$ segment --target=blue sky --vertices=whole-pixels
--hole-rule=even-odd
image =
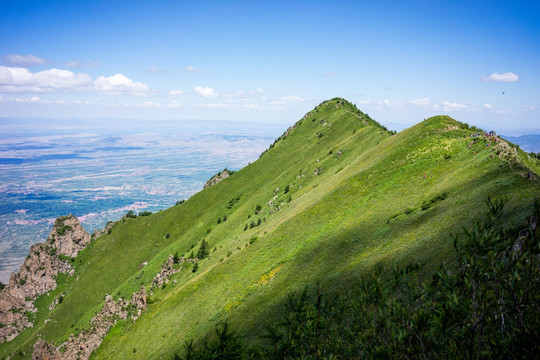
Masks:
[[[291,124],[321,101],[337,96],[346,98],[389,128],[400,130],[432,115],[447,114],[458,120],[512,134],[540,132],[540,2],[536,1],[271,1],[23,1],[1,0],[0,8],[0,117],[21,118],[31,117],[65,119],[120,118],[156,120],[161,119],[220,119]]]

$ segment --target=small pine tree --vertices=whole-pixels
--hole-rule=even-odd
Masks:
[[[178,264],[180,260],[178,253],[179,252],[176,252],[173,257],[173,262],[174,264]]]
[[[227,217],[228,216],[224,215],[223,220],[223,222],[227,221]]]
[[[248,225],[246,223],[244,230],[245,232],[248,228]]]
[[[262,208],[260,204],[259,203],[256,207],[255,212],[255,214],[259,214],[259,212],[260,212]]]
[[[217,224],[220,224],[222,221],[221,217],[218,217]]]
[[[253,221],[251,221],[250,226],[250,228],[253,228],[257,226],[255,222]]]
[[[197,254],[197,258],[199,259],[203,259],[209,256],[208,244],[205,239],[203,239],[200,247]]]
[[[196,272],[198,270],[199,266],[199,264],[197,263],[195,263],[192,269],[192,272]]]
[[[262,221],[260,217],[257,222],[257,226],[260,226],[262,223]]]

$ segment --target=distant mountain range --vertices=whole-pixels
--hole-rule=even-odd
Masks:
[[[540,134],[530,134],[532,135],[512,136],[504,136],[508,140],[514,143],[519,145],[522,149],[528,152],[532,152],[539,153],[540,151]]]

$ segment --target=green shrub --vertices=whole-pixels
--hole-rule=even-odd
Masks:
[[[59,254],[58,257],[60,260],[65,261],[72,261],[75,260],[71,257],[63,254]]]
[[[152,215],[152,212],[150,211],[142,211],[144,212],[140,212],[139,215],[140,216],[148,216]]]
[[[125,214],[126,218],[136,218],[137,216],[137,215],[133,210],[129,210],[126,214],[126,216]]]
[[[196,257],[199,259],[203,259],[209,256],[208,244],[205,239],[203,239],[199,249]]]
[[[427,201],[424,201],[421,206],[421,207],[422,210],[426,210],[430,208],[433,204],[437,203],[437,202],[445,200],[447,197],[448,196],[446,192],[444,192],[440,194]]]
[[[196,263],[194,263],[192,270],[193,273],[197,271],[199,267],[199,265],[197,261]]]
[[[63,235],[65,235],[66,231],[71,231],[73,230],[71,226],[67,225],[65,225],[56,229],[57,233],[62,236]]]
[[[241,194],[235,197],[230,200],[227,206],[227,209],[232,209],[232,207],[238,203],[242,195]]]

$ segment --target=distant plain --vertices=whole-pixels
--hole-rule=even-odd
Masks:
[[[154,212],[167,208],[199,191],[209,177],[224,168],[238,169],[255,160],[286,128],[286,124],[258,124],[246,122],[216,121],[161,121],[152,123],[126,120],[62,121],[39,119],[20,120],[0,119],[0,281],[7,282],[11,272],[17,270],[33,243],[44,241],[56,217],[71,213],[78,217],[88,232],[104,227],[107,221],[116,221],[129,210]]]

